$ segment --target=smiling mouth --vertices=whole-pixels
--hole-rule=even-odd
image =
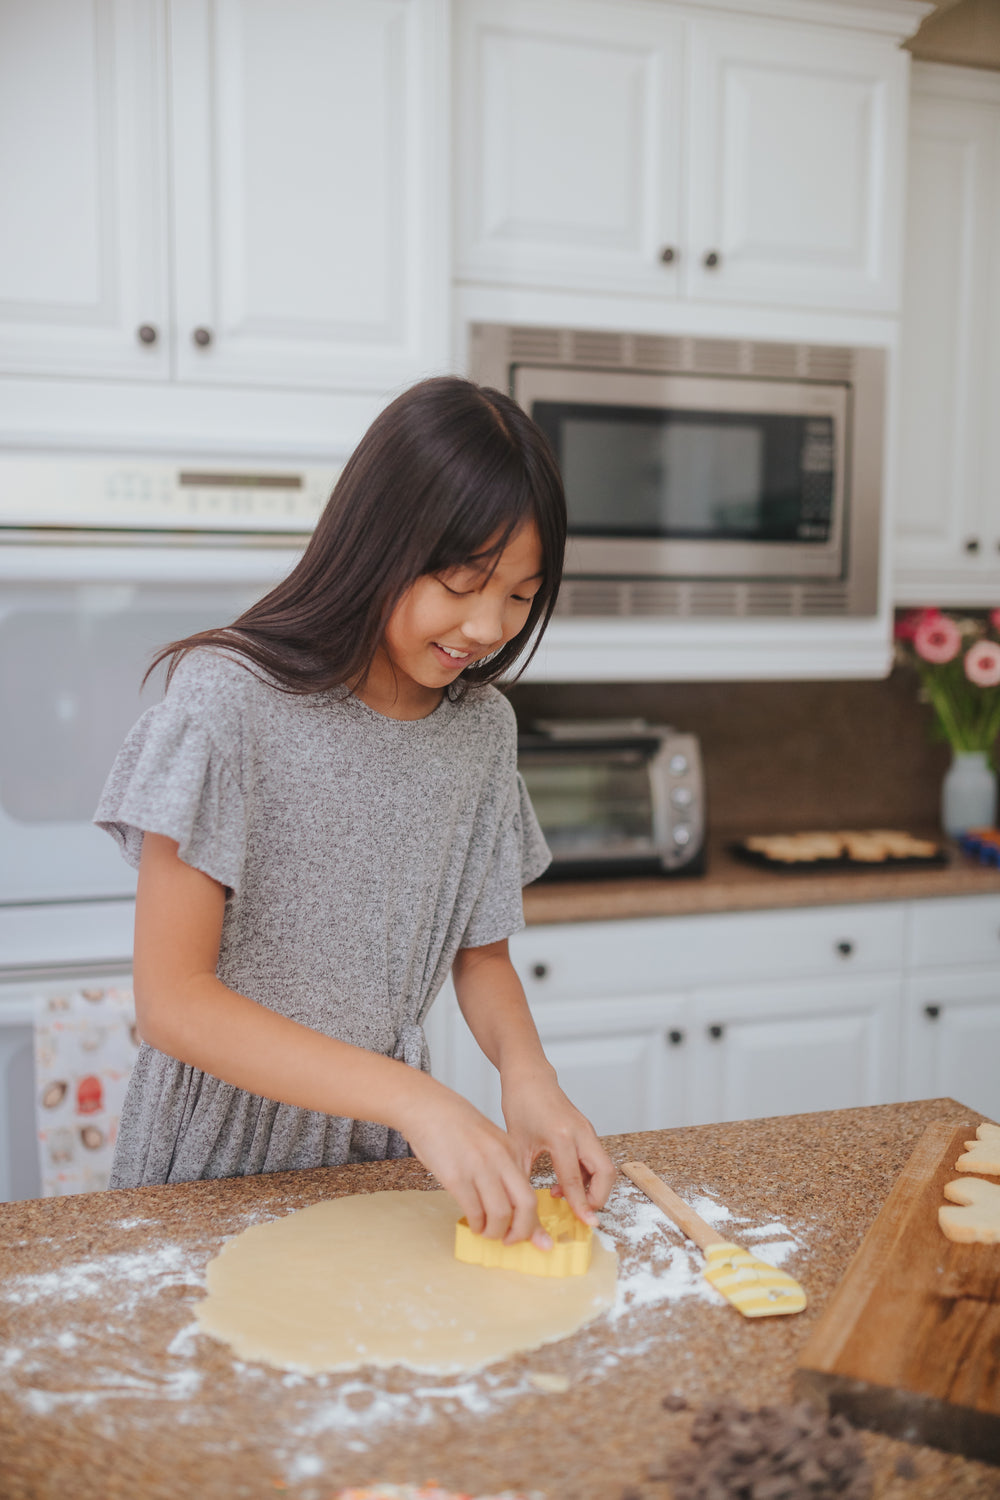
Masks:
[[[458,665],[463,665],[471,659],[472,652],[462,652],[454,648],[450,648],[436,642],[433,642],[436,648]]]

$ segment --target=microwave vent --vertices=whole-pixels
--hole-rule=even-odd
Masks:
[[[852,349],[832,346],[807,346],[808,362],[807,376],[815,379],[850,382],[854,373],[854,357]]]
[[[646,335],[639,335],[634,338],[633,345],[634,363],[636,368],[658,371],[663,370],[676,370],[685,368],[685,341],[679,337]]]
[[[624,336],[613,333],[591,332],[579,332],[572,335],[571,358],[573,363],[587,365],[603,365],[622,366],[627,363],[626,357],[628,340]]]
[[[855,376],[853,351],[847,347],[663,335],[563,329],[525,326],[504,330],[506,360],[514,364],[576,366],[656,372],[851,382]]]
[[[763,343],[754,343],[750,345],[751,361],[751,374],[764,377],[795,379],[806,373],[804,366],[807,361],[802,357],[808,353],[803,346],[791,344]]]
[[[538,327],[519,327],[510,329],[509,340],[509,355],[514,362],[561,362],[562,350],[562,336],[560,330]]]
[[[849,616],[850,612],[850,600],[849,591],[846,586],[829,584],[822,589],[804,586],[800,589],[800,608],[799,613],[803,616],[826,617],[837,615]]]
[[[632,580],[628,586],[628,596],[629,612],[632,617],[675,617],[682,614],[684,598],[683,585],[664,580]]]
[[[740,590],[738,585],[726,583],[710,584],[695,583],[690,586],[688,605],[686,612],[690,617],[705,618],[724,618],[737,616],[742,612],[740,608]]]
[[[744,364],[742,356],[744,346],[739,341],[712,339],[690,340],[692,353],[691,367],[695,372],[704,373],[737,375],[744,372]]]
[[[604,579],[568,578],[563,582],[555,612],[559,618],[708,619],[754,618],[758,619],[847,617],[850,613],[850,600],[847,586],[835,584],[805,585],[775,581],[747,582],[710,582],[649,579]]]
[[[744,607],[741,613],[748,617],[772,618],[793,616],[796,612],[795,588],[790,586],[779,584],[750,584],[745,586]]]

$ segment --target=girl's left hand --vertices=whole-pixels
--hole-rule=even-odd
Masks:
[[[553,1163],[559,1190],[579,1219],[592,1227],[597,1221],[596,1211],[604,1206],[616,1178],[617,1169],[601,1145],[591,1124],[562,1091],[551,1072],[542,1075],[534,1072],[503,1081],[502,1108],[515,1156],[526,1175],[530,1175],[533,1163],[542,1152],[548,1151]]]

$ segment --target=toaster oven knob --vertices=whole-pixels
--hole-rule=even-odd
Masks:
[[[670,801],[673,806],[679,808],[686,808],[691,806],[693,798],[692,790],[688,787],[684,786],[680,786],[673,789],[670,794]]]
[[[692,836],[692,831],[690,826],[686,824],[677,824],[673,830],[673,840],[675,844],[682,847],[687,845],[690,841]]]
[[[687,773],[689,767],[687,757],[680,753],[676,753],[671,756],[668,764],[670,773],[675,776],[681,776]]]

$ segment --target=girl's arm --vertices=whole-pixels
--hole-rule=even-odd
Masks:
[[[592,1225],[596,1220],[595,1210],[604,1206],[617,1172],[587,1120],[560,1089],[554,1070],[545,1057],[522,987],[509,958],[507,941],[458,951],[452,972],[461,1011],[484,1053],[501,1074],[503,1114],[522,1169],[527,1175],[540,1152],[549,1150],[560,1189],[579,1219]]]
[[[248,1092],[323,1114],[375,1121],[399,1130],[421,1161],[458,1202],[474,1231],[511,1244],[530,1237],[543,1249],[552,1244],[539,1225],[534,1194],[508,1136],[459,1095],[406,1064],[326,1036],[270,1010],[226,986],[216,975],[225,904],[225,889],[219,882],[179,860],[176,843],[163,835],[144,834],[137,893],[134,956],[134,983],[138,1030],[145,1041],[161,1051]]]

